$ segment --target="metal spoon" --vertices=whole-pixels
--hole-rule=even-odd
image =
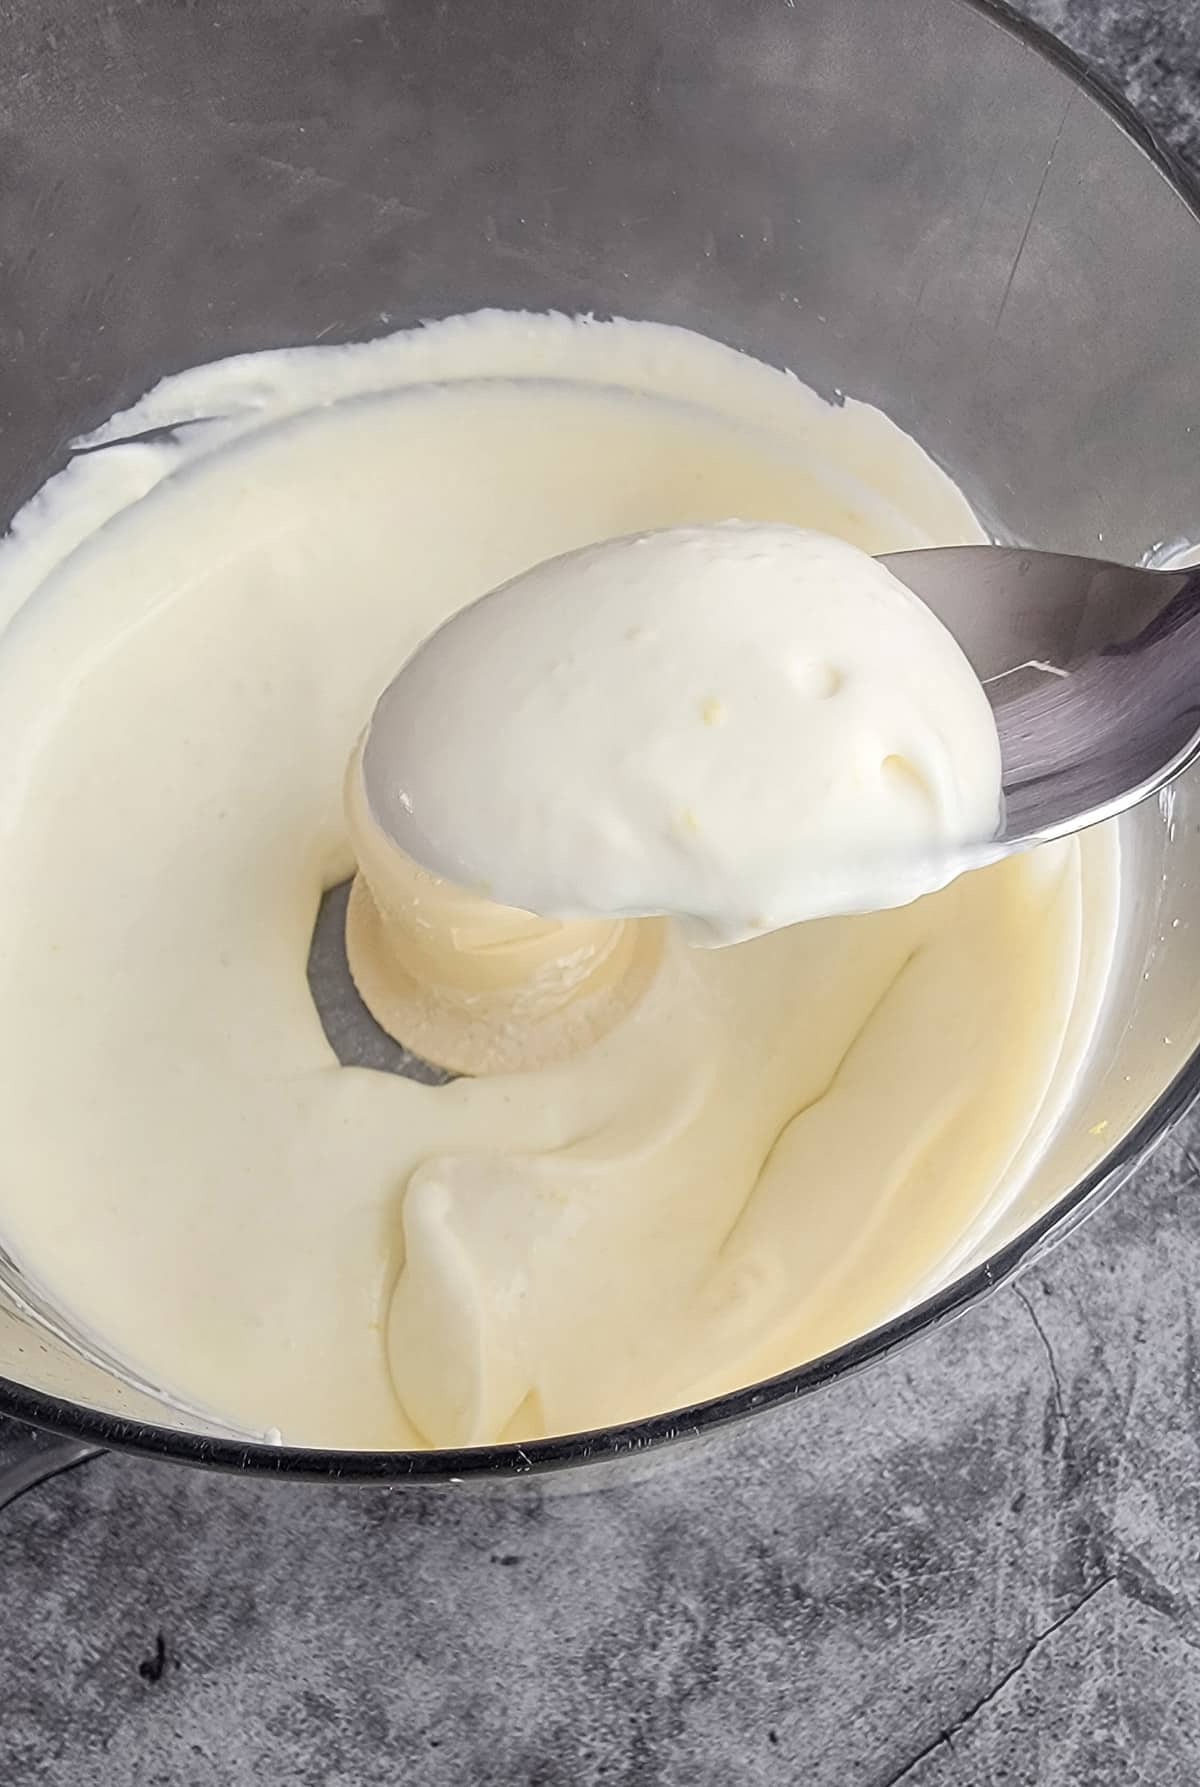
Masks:
[[[880,561],[927,604],[955,636],[984,685],[995,714],[1002,752],[1005,819],[1001,834],[979,850],[984,859],[1073,832],[1119,813],[1162,787],[1200,753],[1200,566],[1173,571],[1149,571],[1086,558],[1011,547],[972,546],[902,552]]]

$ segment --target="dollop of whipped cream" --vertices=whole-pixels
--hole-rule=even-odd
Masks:
[[[378,700],[362,750],[364,788],[374,819],[399,848],[435,875],[501,903],[554,918],[673,915],[694,943],[725,944],[808,919],[897,907],[948,883],[962,868],[964,847],[993,837],[1002,819],[1001,749],[987,696],[957,642],[928,607],[872,556],[833,536],[782,524],[729,522],[646,533],[587,547],[541,563],[454,615],[419,648]]]

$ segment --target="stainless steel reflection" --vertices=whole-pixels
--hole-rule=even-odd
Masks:
[[[1200,749],[1200,568],[1152,571],[1071,555],[995,546],[967,546],[890,554],[881,561],[937,614],[955,635],[987,689],[1001,744],[1005,811],[1002,829],[966,857],[985,861],[1110,819],[1156,792],[1191,763]]]

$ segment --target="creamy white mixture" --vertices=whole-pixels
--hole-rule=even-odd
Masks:
[[[464,604],[549,556],[616,535],[737,518],[812,526],[874,552],[981,537],[965,502],[917,446],[863,405],[827,406],[793,380],[680,330],[487,314],[362,347],[272,353],[184,374],[101,432],[93,444],[195,418],[172,445],[108,444],[47,487],[0,556],[0,824],[6,869],[0,881],[0,1240],[37,1284],[141,1374],[249,1429],[327,1446],[445,1444],[568,1431],[677,1405],[784,1368],[862,1331],[942,1282],[1023,1181],[1064,1109],[1099,1006],[1116,915],[1116,839],[1107,830],[996,865],[903,910],[802,925],[718,952],[687,949],[669,925],[627,926],[637,994],[567,1058],[434,1088],[336,1062],[310,997],[304,969],[321,892],[353,872],[342,793],[346,762],[383,687],[428,634]],[[423,922],[423,959],[504,981],[510,955],[558,947],[553,935],[488,937],[434,901]],[[461,714],[430,714],[429,754],[452,745]],[[1080,973],[1085,925],[1097,967]]]
[[[376,705],[362,753],[365,801],[380,827],[403,852],[440,877],[514,907],[559,917],[669,915],[685,922],[688,941],[728,943],[804,920],[892,908],[951,881],[967,845],[994,837],[1002,815],[1000,746],[990,704],[963,652],[936,616],[881,563],[847,541],[779,523],[729,522],[644,533],[578,550],[542,564],[451,617],[399,673]],[[453,712],[454,730],[430,753],[428,739]]]

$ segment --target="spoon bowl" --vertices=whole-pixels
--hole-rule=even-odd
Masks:
[[[931,609],[953,633],[983,683],[993,709],[1001,744],[1005,817],[999,836],[978,848],[981,861],[1050,840],[1113,817],[1161,788],[1200,754],[1200,567],[1155,572],[1077,556],[1001,546],[964,546],[888,554],[881,562]]]

